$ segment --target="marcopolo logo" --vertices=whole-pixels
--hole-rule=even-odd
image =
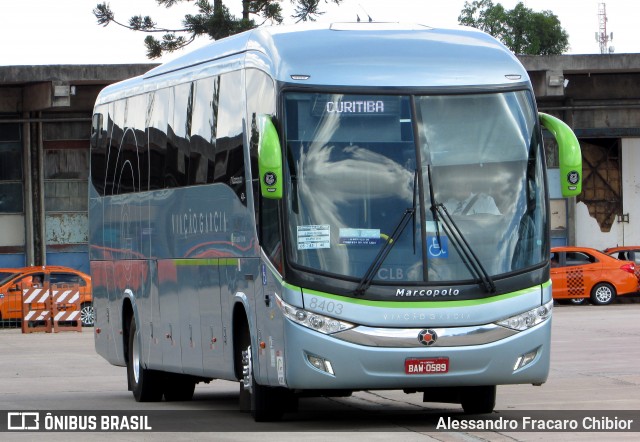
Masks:
[[[395,296],[398,297],[437,297],[441,296],[448,297],[454,297],[460,295],[460,290],[451,288],[431,289],[419,289],[397,288]]]

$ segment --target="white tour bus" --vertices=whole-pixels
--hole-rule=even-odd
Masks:
[[[472,29],[442,30],[423,26],[373,23],[258,28],[214,43],[138,77],[106,87],[97,98],[92,125],[90,199],[90,250],[97,352],[111,363],[127,367],[129,388],[137,401],[189,400],[197,383],[218,379],[240,381],[240,406],[251,410],[256,420],[273,420],[294,409],[300,396],[343,396],[358,390],[393,389],[422,393],[425,402],[458,402],[469,414],[493,411],[497,384],[544,384],[549,370],[552,301],[549,265],[549,208],[542,126],[557,139],[561,164],[561,186],[566,197],[581,192],[580,147],[572,131],[556,117],[538,113],[528,74],[512,53],[490,36]]]

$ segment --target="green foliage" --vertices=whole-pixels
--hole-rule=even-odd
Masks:
[[[160,27],[148,16],[132,16],[126,24],[115,19],[115,15],[106,2],[97,5],[93,11],[99,25],[106,26],[112,23],[133,30],[147,33],[144,42],[147,49],[147,55],[149,59],[159,58],[164,52],[171,52],[184,47],[194,41],[197,36],[205,35],[215,40],[239,33],[262,25],[266,23],[279,24],[283,22],[282,10],[280,4],[280,0],[234,0],[242,3],[243,9],[242,17],[235,17],[223,3],[223,0],[213,0],[213,4],[206,0],[155,0],[158,4],[168,8],[176,4],[184,2],[192,2],[197,10],[195,15],[187,14],[182,22],[182,27],[178,29],[171,29]],[[333,3],[340,4],[343,0],[290,0],[295,6],[295,11],[292,17],[298,22],[303,21],[314,21],[317,16],[324,13],[320,10],[321,4]],[[157,39],[150,33],[162,33],[162,39]]]
[[[505,10],[501,4],[495,4],[490,0],[475,0],[471,2],[466,1],[458,20],[460,24],[477,28],[488,33],[501,41],[512,51],[517,54],[538,55],[552,55],[561,54],[569,48],[568,35],[561,25],[557,16],[550,11],[535,12],[527,7],[520,1],[513,10]]]

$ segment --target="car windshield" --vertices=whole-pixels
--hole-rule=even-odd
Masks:
[[[465,95],[409,96],[288,93],[285,97],[285,124],[288,178],[287,185],[287,229],[289,262],[308,270],[359,279],[369,270],[377,254],[406,216],[404,212],[415,207],[416,211],[407,226],[397,238],[373,277],[373,281],[462,281],[476,278],[469,266],[469,252],[460,251],[452,233],[432,209],[438,205],[449,214],[455,228],[491,276],[512,272],[543,262],[547,248],[544,176],[536,116],[530,95],[526,91]]]
[[[0,285],[3,284],[18,274],[15,273],[13,272],[8,272],[4,271],[6,272],[0,272]]]

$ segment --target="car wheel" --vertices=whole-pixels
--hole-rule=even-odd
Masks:
[[[591,300],[593,304],[598,305],[606,305],[612,303],[616,296],[616,290],[611,284],[607,283],[597,283],[593,288],[591,292]]]
[[[570,303],[573,305],[583,305],[587,303],[587,298],[572,298],[571,300],[570,298]]]
[[[86,302],[81,305],[80,316],[81,322],[83,327],[90,327],[94,325],[95,321],[95,311],[93,306],[91,302]]]

